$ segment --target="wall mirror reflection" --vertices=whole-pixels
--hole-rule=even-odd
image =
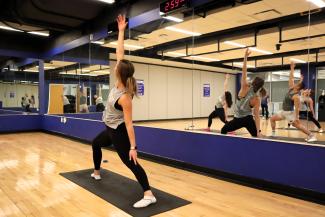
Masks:
[[[38,71],[38,61],[22,62],[16,58],[3,57],[3,63],[1,68],[0,77],[0,106],[1,114],[23,114],[38,113],[39,106]]]

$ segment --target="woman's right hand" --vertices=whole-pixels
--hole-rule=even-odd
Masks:
[[[117,19],[116,20],[118,24],[118,27],[119,31],[124,31],[126,28],[127,24],[125,15],[118,15]]]

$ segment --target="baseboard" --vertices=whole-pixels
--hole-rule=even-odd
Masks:
[[[270,181],[253,178],[234,174],[203,167],[194,165],[188,163],[166,158],[145,153],[139,152],[139,157],[143,159],[149,160],[154,162],[169,166],[184,170],[202,174],[203,175],[238,184],[245,186],[267,191],[288,196],[320,204],[325,206],[325,194],[306,189],[299,188],[271,182]],[[90,145],[90,142],[79,138],[77,138],[59,133],[42,130],[42,132],[54,135],[58,135],[72,140],[80,142],[87,145]],[[107,147],[106,149],[110,150],[115,151],[113,147]]]

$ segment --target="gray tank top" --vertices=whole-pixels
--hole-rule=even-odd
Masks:
[[[220,95],[216,104],[216,108],[223,108],[223,102],[225,97],[223,94],[221,97]]]
[[[307,97],[300,96],[300,111],[307,111],[308,110],[307,101],[309,98]]]
[[[250,105],[250,100],[257,95],[256,94],[255,92],[254,92],[252,87],[251,86],[248,92],[245,97],[241,98],[237,100],[234,112],[235,114],[233,115],[237,118],[240,118],[245,117],[251,115],[252,115],[252,108]]]
[[[103,113],[103,122],[109,127],[115,129],[121,124],[124,123],[124,116],[123,111],[119,110],[115,108],[115,104],[122,95],[126,93],[126,90],[118,90],[115,86],[110,92],[107,102],[107,104]]]
[[[293,90],[291,90],[293,89],[289,90],[285,96],[284,100],[283,101],[283,105],[282,107],[283,111],[293,111],[294,109],[294,103],[292,99],[292,98],[295,94]]]

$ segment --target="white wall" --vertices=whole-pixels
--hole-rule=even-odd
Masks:
[[[207,117],[213,110],[219,95],[223,94],[223,86],[225,74],[205,71],[171,67],[155,65],[134,63],[135,69],[135,78],[144,81],[144,95],[133,99],[133,119],[136,120],[179,119],[177,118],[191,118],[193,112],[193,117]],[[230,76],[229,85],[229,91],[232,92],[233,97],[233,101],[235,101],[235,75]],[[203,84],[210,84],[210,97],[203,97]],[[110,76],[110,85],[114,85],[115,81],[115,76],[113,71]],[[111,67],[113,70],[116,63],[115,61],[111,61]]]
[[[37,85],[23,84],[14,84],[0,83],[0,101],[2,101],[3,105],[3,107],[21,107],[21,98],[27,93],[30,99],[30,95],[34,95],[36,103],[36,107],[38,107],[38,87]],[[14,97],[10,99],[10,92],[14,93]]]

